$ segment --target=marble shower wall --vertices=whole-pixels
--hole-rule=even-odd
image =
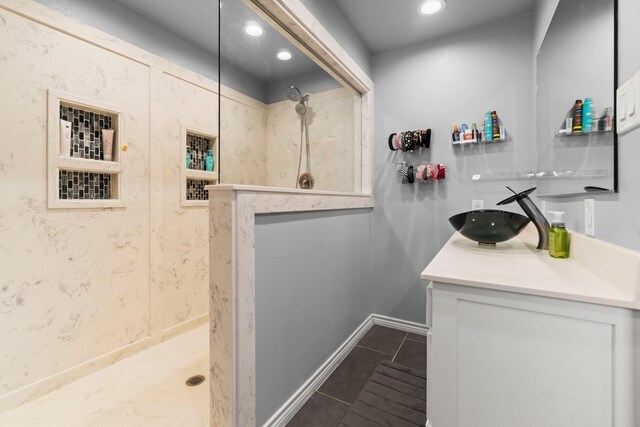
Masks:
[[[311,94],[307,109],[310,143],[310,167],[315,179],[314,190],[340,191],[349,192],[359,191],[361,166],[360,141],[360,97],[355,95],[349,89],[341,88]],[[267,105],[267,125],[266,134],[267,156],[267,185],[278,187],[295,187],[300,153],[300,117],[295,111],[295,103],[287,100]],[[306,150],[303,154],[301,171],[306,169]]]
[[[222,165],[220,170],[222,183],[268,186],[267,171],[266,167],[268,154],[266,143],[264,143],[267,124],[267,114],[266,105],[256,100],[236,93],[233,99],[227,93],[233,90],[223,90],[221,100],[221,156]]]
[[[0,6],[0,125],[3,133],[0,158],[0,343],[0,412],[207,320],[208,314],[208,208],[180,206],[181,125],[217,131],[217,84],[77,22],[30,2],[17,1],[7,3],[20,9],[20,15]],[[121,112],[128,151],[121,152],[123,209],[47,209],[47,123],[48,119],[47,92],[49,88],[115,107]],[[223,124],[223,134],[249,133],[234,146],[223,148],[222,157],[234,164],[237,155],[250,165],[265,164],[266,151],[246,144],[260,137],[251,135],[264,127],[263,106],[242,99],[223,99],[223,105],[231,105],[239,115]],[[257,168],[256,174],[229,175],[232,179],[251,184],[266,183],[266,168]],[[31,13],[50,25],[45,25],[28,18]]]
[[[0,124],[4,134],[0,154],[0,302],[0,398],[23,387],[144,338],[149,334],[149,181],[148,177],[149,127],[149,71],[148,67],[0,9],[0,57],[11,64],[0,67],[0,96],[4,112],[0,116]],[[47,161],[46,154],[47,92],[49,88],[70,92],[82,97],[118,106],[126,114],[128,151],[122,160],[125,167],[126,208],[121,210],[47,210]]]

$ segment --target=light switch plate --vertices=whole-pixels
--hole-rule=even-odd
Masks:
[[[617,89],[616,103],[617,125],[618,134],[627,132],[640,126],[640,70],[637,74]]]
[[[472,210],[484,209],[484,200],[472,200]]]
[[[592,237],[595,237],[595,203],[594,199],[585,199],[585,234]]]

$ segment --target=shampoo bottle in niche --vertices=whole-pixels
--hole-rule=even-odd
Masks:
[[[558,258],[568,258],[570,251],[570,236],[565,227],[564,215],[564,211],[547,211],[552,216],[551,221],[551,227],[549,231],[549,253],[551,257]]]
[[[71,149],[72,127],[72,123],[68,121],[60,119],[60,155],[64,157],[71,157]]]
[[[113,148],[114,134],[114,129],[102,129],[102,141],[103,159],[106,161],[112,161]]]
[[[214,168],[214,162],[215,164],[214,158],[212,154],[212,150],[210,148],[208,151],[208,154],[205,160],[205,165],[206,171],[208,171],[212,172]]]

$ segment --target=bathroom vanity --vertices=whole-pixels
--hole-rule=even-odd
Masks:
[[[427,376],[428,392],[427,413],[431,427],[517,427],[539,426],[552,427],[593,426],[630,427],[640,425],[640,373],[634,371],[640,360],[640,254],[574,233],[571,258],[564,260],[550,258],[546,251],[536,250],[537,234],[530,224],[518,237],[492,247],[481,247],[456,232],[420,276],[430,282],[427,294],[427,323],[432,330],[427,342]]]

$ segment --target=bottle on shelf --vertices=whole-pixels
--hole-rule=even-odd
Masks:
[[[208,151],[208,154],[205,160],[205,170],[211,172],[213,171],[215,162],[214,158],[212,154],[212,150],[210,148]]]
[[[593,104],[591,98],[585,98],[583,106],[583,116],[582,133],[588,133],[592,132],[593,124]]]
[[[474,142],[479,142],[480,140],[479,134],[476,123],[472,123],[472,138]]]
[[[498,121],[498,117],[496,111],[492,111],[491,113],[492,127],[492,139],[495,140],[500,140],[500,133]]]
[[[459,128],[457,124],[453,125],[452,126],[452,140],[454,143],[460,141],[460,133]]]
[[[607,107],[606,112],[606,118],[605,131],[612,131],[613,127],[613,117],[612,108]]]
[[[485,140],[487,141],[491,141],[493,140],[493,136],[492,117],[491,112],[486,112],[485,116],[484,129]]]
[[[573,110],[573,133],[582,133],[583,127],[582,128],[583,120],[583,105],[582,100],[578,99],[575,103]]]
[[[191,156],[190,151],[191,150],[187,149],[186,156],[186,168],[189,169],[191,168]]]

